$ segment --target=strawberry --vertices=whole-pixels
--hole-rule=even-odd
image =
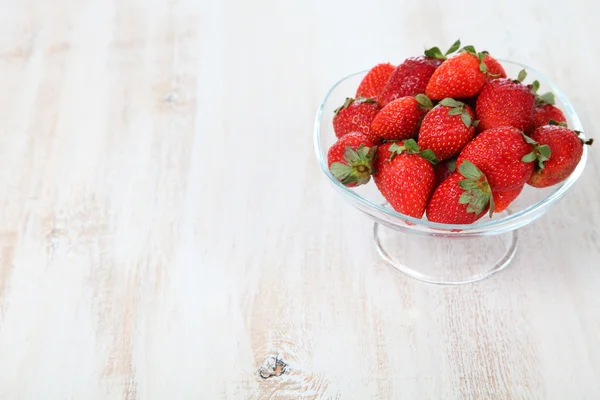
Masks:
[[[373,142],[378,143],[382,140],[404,140],[416,136],[418,132],[418,128],[423,116],[428,110],[432,108],[432,102],[424,95],[421,94],[414,97],[402,97],[387,104],[375,117],[372,122],[368,136]]]
[[[516,188],[505,191],[496,191],[492,192],[493,197],[494,207],[493,212],[499,213],[505,210],[519,195],[523,191],[524,185]]]
[[[367,73],[361,82],[356,92],[356,98],[362,97],[369,98],[375,98],[380,95],[395,68],[391,63],[383,63],[375,66]]]
[[[368,182],[373,171],[373,160],[376,153],[376,147],[367,137],[362,134],[357,132],[353,132],[345,135],[336,141],[330,148],[328,152],[328,166],[331,172],[340,182],[349,187],[352,187],[364,184]]]
[[[488,61],[489,59],[494,71],[502,75],[503,70],[497,61],[490,57],[487,52],[476,52],[473,46],[465,46],[458,55],[453,56],[442,63],[436,70],[431,77],[426,89],[425,94],[433,100],[440,100],[447,97],[454,98],[468,98],[477,95],[486,83],[487,80],[496,76],[491,74],[486,63],[486,57]]]
[[[441,162],[436,165],[434,169],[435,173],[435,187],[439,186],[440,184],[453,174],[456,170],[456,160],[457,159],[454,158]]]
[[[488,80],[498,78],[507,78],[507,74],[501,64],[495,59],[488,54],[486,54],[483,61],[487,68]]]
[[[533,171],[534,166],[533,161],[537,160],[542,162],[550,157],[550,149],[546,146],[540,146],[514,127],[502,127],[487,130],[481,133],[463,148],[457,160],[457,166],[460,167],[461,163],[468,160],[480,169],[487,178],[489,184],[494,191],[503,191],[513,189],[526,183]]]
[[[458,154],[463,147],[475,136],[475,128],[479,122],[473,120],[475,116],[471,108],[463,103],[450,98],[447,98],[443,100],[426,115],[423,120],[419,130],[418,143],[421,148],[427,149],[431,149],[439,160],[445,160]]]
[[[479,67],[481,63],[477,57],[469,53],[465,52],[450,58],[437,68],[430,80],[424,93],[433,100],[440,100],[447,97],[458,98],[465,98],[477,95],[486,82],[486,78],[485,74],[481,72]]]
[[[480,69],[485,75],[486,73],[488,79],[501,78],[506,78],[506,73],[503,67],[497,60],[490,56],[488,52],[486,51],[481,52],[481,56],[475,50],[473,46],[466,46],[460,51],[462,52],[466,51],[478,57],[483,57],[482,61],[485,66],[480,65]],[[448,55],[456,51],[460,46],[460,40],[457,40],[444,55],[437,46],[425,51],[425,55],[427,56],[445,61]]]
[[[536,106],[541,106],[546,104],[555,105],[555,97],[553,93],[549,92],[542,94],[537,94],[540,87],[539,81],[535,80],[529,86],[536,99]],[[519,74],[519,79],[523,80],[526,76],[525,70],[522,70]]]
[[[533,110],[535,106],[535,96],[532,92],[531,88],[521,83],[525,78],[526,74],[525,71],[520,71],[518,80],[500,79],[496,79],[491,81],[484,86],[480,93],[476,103],[476,113],[480,121],[479,129],[484,130],[505,126],[511,126],[526,132],[532,129],[533,125]]]
[[[365,135],[369,134],[371,124],[374,118],[380,109],[375,99],[359,97],[356,100],[352,98],[347,98],[343,105],[338,108],[334,111],[333,125],[336,136],[339,138],[351,132],[359,132]]]
[[[544,105],[537,106],[534,110],[534,127],[536,128],[541,126],[548,125],[551,120],[561,123],[566,123],[566,119],[562,111],[553,105],[549,104],[542,104]]]
[[[414,96],[421,93],[424,93],[430,78],[436,69],[442,62],[442,60],[429,57],[420,56],[406,59],[404,62],[394,69],[387,83],[378,98],[379,103],[382,107],[391,102],[399,98],[409,96]]]
[[[442,182],[435,190],[431,198],[427,207],[427,217],[430,221],[434,222],[450,224],[469,224],[474,222],[483,216],[488,209],[494,209],[492,193],[485,175],[473,164],[465,160],[452,175]]]
[[[422,218],[430,196],[434,188],[435,175],[431,162],[436,162],[435,157],[431,151],[426,150],[421,152],[416,142],[412,138],[403,142],[383,144],[378,152],[378,156],[390,154],[387,158],[380,159],[377,163],[378,169],[374,175],[374,179],[377,186],[390,205],[398,212],[416,218]]]
[[[555,98],[553,92],[548,92],[541,95],[537,93],[541,84],[536,80],[530,85],[531,91],[534,94],[536,107],[535,106],[533,115],[534,123],[534,129],[540,126],[548,125],[551,121],[555,121],[559,123],[563,123],[566,127],[566,119],[561,110],[554,106],[555,102]]]
[[[540,163],[529,179],[527,183],[532,186],[540,188],[551,186],[565,180],[574,170],[582,157],[584,144],[592,145],[593,139],[585,141],[579,138],[578,133],[560,125],[545,125],[537,128],[531,136],[531,139],[549,147],[552,156],[544,162]]]
[[[395,142],[387,142],[380,144],[377,148],[375,158],[373,178],[374,178],[374,181],[382,195],[383,195],[386,199],[388,195],[386,186],[380,185],[380,178],[383,174],[382,172],[389,163],[392,158],[392,153],[389,149]],[[402,145],[402,143],[398,143],[398,145]]]

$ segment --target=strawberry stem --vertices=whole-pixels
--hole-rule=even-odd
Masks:
[[[356,100],[353,98],[348,97],[345,101],[342,106],[339,107],[334,110],[334,116],[338,116],[336,115],[343,109],[345,109]]]
[[[500,76],[500,74],[493,74],[489,73],[488,68],[484,61],[484,58],[489,55],[488,51],[477,52],[474,46],[470,45],[463,47],[459,52],[466,52],[478,58],[479,62],[479,70],[486,75],[486,78],[493,77],[491,78],[496,78]]]
[[[460,39],[457,39],[451,46],[444,54],[439,48],[440,47],[433,47],[424,51],[424,54],[429,57],[444,60],[446,60],[448,55],[449,55],[455,52],[459,49],[461,42],[460,44]]]
[[[485,176],[474,164],[465,159],[458,167],[458,171],[465,179],[458,182],[458,185],[464,190],[459,199],[459,203],[467,205],[467,212],[471,213],[480,214],[489,204],[490,214],[490,218],[493,214],[494,204],[491,189]]]
[[[342,106],[339,107],[334,110],[334,117],[337,116],[340,111],[349,107],[352,103],[356,102],[357,104],[368,103],[374,103],[378,102],[374,99],[370,98],[366,98],[361,96],[356,99],[350,97],[346,98],[346,99]]]
[[[461,43],[459,38],[453,44],[448,50],[445,54],[446,56],[457,51],[459,48]]]
[[[415,95],[415,97],[420,106],[426,110],[430,110],[433,108],[433,104],[431,100],[424,94],[419,94]]]
[[[378,102],[376,100],[372,98],[368,98],[360,96],[354,101],[359,104],[364,103],[371,104],[369,103],[374,103]]]
[[[448,115],[460,115],[463,123],[467,128],[471,126],[476,127],[479,123],[479,121],[473,121],[471,116],[467,110],[465,104],[461,102],[451,98],[446,98],[442,100],[438,103],[445,107],[449,107]]]
[[[553,105],[555,104],[555,97],[553,93],[552,92],[548,92],[541,95],[536,95],[536,105],[538,106],[546,104]]]
[[[566,122],[558,122],[552,119],[548,121],[548,125],[552,125],[557,126],[567,127],[567,126]]]
[[[374,172],[373,167],[373,162],[377,147],[378,146],[368,147],[361,143],[356,150],[349,146],[346,146],[344,153],[344,161],[347,163],[335,162],[330,165],[330,171],[336,178],[340,182],[345,185],[356,183],[357,186],[369,183],[370,177]]]
[[[522,157],[521,161],[526,163],[531,162],[536,162],[536,170],[539,171],[545,168],[545,162],[549,160],[551,156],[551,148],[547,145],[541,145],[536,141],[530,137],[522,133],[524,139],[526,143],[533,145],[533,151],[529,153]]]
[[[530,89],[532,94],[534,94],[536,101],[536,106],[547,104],[554,105],[555,103],[555,99],[554,94],[550,92],[540,95],[537,93],[540,87],[539,81],[535,80],[532,84],[528,85]],[[519,74],[518,82],[522,83],[526,75],[525,70],[522,70]],[[521,80],[521,73],[524,73],[525,75]]]
[[[417,143],[414,139],[407,139],[400,145],[394,142],[388,149],[391,153],[389,161],[393,160],[394,157],[403,153],[410,154],[415,154],[420,156],[429,161],[432,165],[436,165],[439,161],[432,150],[428,149],[421,151]]]

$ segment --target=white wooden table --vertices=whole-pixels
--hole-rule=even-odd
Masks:
[[[399,62],[431,45],[449,46],[455,38],[543,70],[571,97],[590,136],[599,137],[599,2],[517,0],[491,6],[484,2],[366,1],[193,0],[0,0],[0,399],[600,399],[600,154],[593,147],[585,174],[551,213],[522,231],[522,247],[512,267],[488,280],[463,287],[438,287],[411,280],[380,262],[371,241],[371,222],[338,198],[319,170],[312,151],[312,118],[323,93],[337,78],[383,61]]]

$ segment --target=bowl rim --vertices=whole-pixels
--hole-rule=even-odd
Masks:
[[[425,219],[419,219],[402,214],[390,208],[374,202],[362,196],[356,192],[340,183],[330,172],[321,145],[321,122],[325,105],[331,94],[342,82],[359,74],[365,74],[369,70],[363,70],[346,76],[338,81],[327,91],[318,108],[315,120],[314,133],[314,148],[321,169],[335,187],[363,205],[385,214],[386,216],[399,219],[403,222],[436,230],[451,231],[458,231],[463,234],[494,230],[504,231],[515,229],[523,225],[516,222],[523,220],[541,210],[545,210],[563,196],[566,192],[577,180],[581,176],[587,161],[587,146],[584,146],[582,157],[576,168],[567,179],[543,199],[523,209],[498,219],[490,219],[484,222],[476,222],[472,224],[447,224],[432,222]],[[564,106],[569,118],[573,122],[569,129],[583,131],[581,122],[571,103],[564,94],[546,75],[527,65],[506,59],[497,59],[501,62],[514,65],[535,73],[538,80],[549,86],[551,91],[558,97]],[[586,138],[583,133],[581,138]],[[510,227],[515,224],[515,228]]]

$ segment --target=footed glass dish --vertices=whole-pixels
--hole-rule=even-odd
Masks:
[[[323,172],[343,199],[374,220],[373,230],[374,244],[381,257],[390,265],[412,278],[435,284],[461,284],[473,282],[486,278],[508,266],[516,254],[519,243],[518,229],[532,222],[547,212],[569,189],[581,175],[587,160],[587,146],[584,146],[582,158],[574,172],[562,183],[543,189],[537,189],[526,185],[522,193],[504,212],[495,215],[491,219],[486,215],[474,224],[466,225],[441,224],[427,221],[425,217],[418,219],[401,214],[389,207],[373,182],[354,188],[346,188],[330,172],[327,165],[327,150],[336,140],[332,122],[335,109],[344,103],[345,97],[352,97],[367,71],[362,71],[343,78],[328,91],[318,109],[315,122],[314,143],[317,158]],[[521,69],[526,69],[528,74],[525,83],[530,83],[537,79],[541,84],[539,92],[554,92],[557,107],[563,111],[570,129],[582,131],[581,123],[574,109],[563,93],[546,77],[531,67],[507,60],[500,60],[509,77],[516,77]]]

